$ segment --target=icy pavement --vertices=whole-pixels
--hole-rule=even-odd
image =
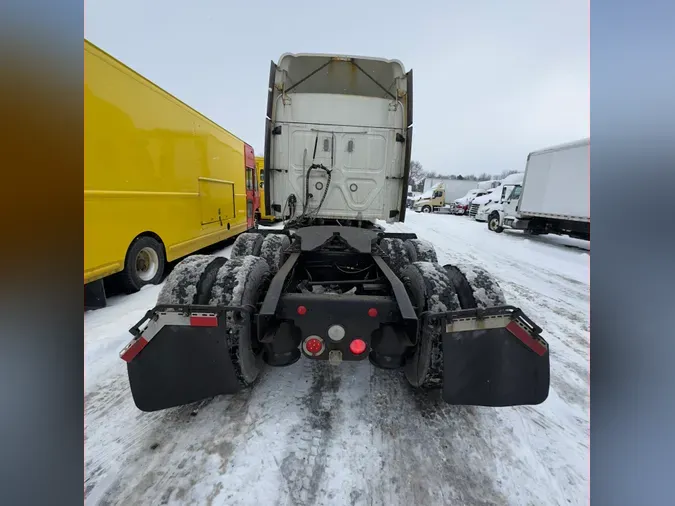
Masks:
[[[334,367],[305,360],[285,368],[268,368],[253,391],[156,413],[141,413],[132,402],[125,367],[117,354],[130,337],[127,331],[154,304],[160,287],[154,285],[134,295],[111,298],[109,308],[85,313],[85,416],[86,504],[356,505],[586,505],[589,495],[589,263],[588,243],[553,236],[526,237],[518,232],[491,233],[485,225],[460,216],[409,214],[407,223],[388,226],[393,230],[414,232],[435,244],[441,264],[456,261],[473,262],[493,272],[510,303],[520,307],[543,328],[551,349],[551,393],[546,402],[536,407],[502,408],[453,407],[413,391],[399,374],[373,368],[368,362]],[[229,247],[217,253],[229,256]]]

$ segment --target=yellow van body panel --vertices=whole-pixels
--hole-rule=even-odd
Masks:
[[[247,227],[245,181],[244,142],[86,40],[84,47],[84,284],[123,270],[127,249],[136,237],[146,233],[160,239],[165,248],[167,261],[172,261],[245,231]]]

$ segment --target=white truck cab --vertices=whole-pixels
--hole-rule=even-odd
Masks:
[[[474,200],[469,214],[477,221],[487,221],[491,213],[500,209],[502,204],[507,198],[515,186],[522,185],[524,173],[516,173],[506,177],[502,180],[500,185],[493,189],[491,193],[482,197]],[[474,207],[475,203],[479,206]]]
[[[477,198],[487,194],[487,190],[479,188],[471,190],[464,196],[455,200],[451,206],[451,213],[453,214],[464,215],[469,213],[470,204]]]

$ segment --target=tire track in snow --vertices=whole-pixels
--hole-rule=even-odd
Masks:
[[[284,486],[279,495],[286,493],[292,504],[308,505],[317,503],[319,488],[324,478],[327,461],[327,451],[333,437],[334,425],[341,423],[341,401],[337,396],[341,382],[341,376],[335,373],[335,368],[326,363],[315,362],[311,363],[312,386],[303,399],[303,406],[306,411],[303,421],[292,428],[287,441],[288,452],[279,465],[280,471],[284,479]]]

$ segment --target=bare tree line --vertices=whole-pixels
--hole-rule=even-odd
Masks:
[[[412,186],[414,191],[421,191],[423,187],[425,178],[445,178],[457,180],[466,180],[478,182],[492,180],[500,180],[519,171],[515,170],[504,170],[498,174],[489,174],[486,172],[481,173],[480,175],[442,174],[438,172],[424,169],[421,163],[413,159],[410,164],[410,175],[408,184]]]

